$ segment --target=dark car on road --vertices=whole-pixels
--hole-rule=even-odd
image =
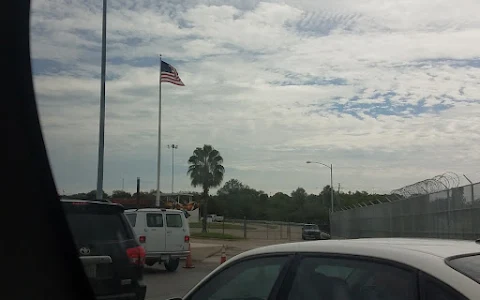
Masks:
[[[143,282],[143,271],[145,260],[145,250],[138,243],[131,227],[123,213],[125,209],[120,205],[105,201],[62,200],[63,208],[87,277],[98,300],[115,299],[124,300],[145,300],[146,286]]]
[[[312,239],[316,240],[323,239],[328,239],[331,237],[326,233],[322,232],[316,224],[304,224],[302,227],[302,238],[303,240]]]

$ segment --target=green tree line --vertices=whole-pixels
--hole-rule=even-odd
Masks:
[[[270,196],[261,190],[257,190],[236,179],[230,179],[213,195],[208,195],[208,205],[206,213],[211,214],[223,215],[227,218],[238,219],[266,220],[273,221],[308,222],[320,224],[328,223],[329,210],[331,205],[331,190],[329,185],[325,186],[319,194],[309,194],[300,186],[289,194],[278,192]],[[334,210],[343,208],[387,201],[385,195],[371,194],[364,191],[348,192],[342,192],[334,191]],[[105,193],[103,198],[136,198],[136,194],[120,190],[115,190],[110,195]],[[194,191],[183,191],[179,193],[194,194],[193,200],[200,203],[200,214],[204,214],[204,200],[205,194]],[[95,200],[95,189],[89,192],[63,196],[75,199]],[[140,192],[140,199],[155,200],[156,190],[152,190],[148,192]]]
[[[308,194],[303,187],[299,187],[288,195],[282,192],[278,192],[271,196],[268,195],[262,191],[252,188],[236,179],[232,179],[227,182],[218,190],[216,195],[210,198],[209,203],[208,214],[214,214],[223,215],[229,218],[239,219],[243,218],[261,220],[299,222],[308,222],[320,224],[324,224],[328,223],[329,212],[331,205],[331,189],[329,185],[325,186],[319,194]],[[387,201],[384,195],[370,194],[364,191],[349,192],[345,193],[336,191],[334,193],[334,209],[337,210],[347,206],[364,205]]]
[[[279,191],[271,197],[262,191],[248,186],[236,179],[229,180],[219,189],[215,195],[210,195],[210,190],[220,186],[223,180],[225,170],[223,166],[223,159],[219,152],[210,145],[195,148],[188,161],[189,165],[187,172],[192,186],[201,188],[201,193],[188,191],[182,192],[194,195],[193,200],[200,204],[200,212],[203,217],[202,230],[206,232],[206,214],[213,214],[222,215],[227,218],[236,219],[248,219],[278,221],[303,222],[322,224],[327,224],[331,205],[331,187],[327,184],[319,194],[308,194],[303,187],[299,187],[288,195]],[[334,195],[334,210],[352,206],[365,205],[388,201],[385,195],[370,194],[364,191],[349,192],[345,193],[337,191]],[[115,189],[110,196],[104,192],[103,199],[116,198],[137,198],[137,194]],[[80,193],[61,197],[76,199],[95,200],[96,196],[95,189],[86,193]],[[156,193],[155,189],[148,192],[140,192],[138,197],[142,200],[154,200]]]

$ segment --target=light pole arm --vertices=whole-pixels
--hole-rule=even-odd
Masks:
[[[333,164],[328,165],[320,162],[314,161],[308,161],[305,163],[313,163],[322,165],[330,169],[330,178],[331,198],[331,204],[330,213],[333,213],[334,209],[334,197],[333,178]]]
[[[332,169],[331,164],[330,166],[326,164],[319,162],[314,161],[310,161],[306,163],[314,163],[322,165],[330,169]]]

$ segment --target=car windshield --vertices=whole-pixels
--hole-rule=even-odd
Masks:
[[[448,265],[449,265],[456,270],[461,273],[480,283],[480,255],[476,254],[476,255],[465,256],[448,260]]]
[[[146,269],[162,264],[169,270],[190,251],[196,264],[202,253],[217,253],[205,260],[217,262],[258,247],[289,242],[326,244],[327,239],[410,237],[465,239],[479,238],[480,176],[480,114],[480,48],[475,45],[480,35],[480,0],[166,0],[162,1],[116,0],[32,0],[29,20],[31,68],[40,124],[58,194],[62,199],[105,200],[125,206],[135,243],[146,251]],[[127,233],[117,216],[68,215],[75,238],[125,240]],[[145,272],[150,283],[148,299],[157,300],[184,294],[213,269],[213,265],[188,271],[180,267],[181,274],[169,282],[161,272]],[[476,278],[468,263],[459,269]],[[452,264],[461,264],[470,259],[459,259]],[[166,209],[162,214],[148,209]]]

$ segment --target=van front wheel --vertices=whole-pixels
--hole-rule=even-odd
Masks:
[[[168,272],[172,272],[176,271],[179,265],[179,258],[175,259],[171,259],[167,261],[164,262],[164,265],[166,269]]]

